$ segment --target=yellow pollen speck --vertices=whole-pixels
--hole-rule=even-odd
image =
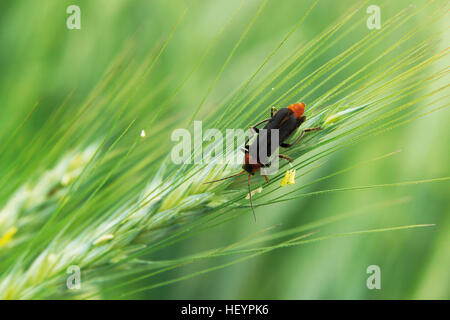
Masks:
[[[283,179],[281,180],[280,184],[282,187],[286,186],[289,179],[290,174],[290,170],[287,170],[285,175]]]
[[[291,185],[295,184],[295,176],[296,170],[294,169],[292,169],[290,173],[290,175],[289,179],[288,184]]]
[[[12,240],[13,236],[17,233],[18,229],[18,228],[14,226],[10,228],[3,234],[3,235],[0,239],[0,247],[2,247],[6,245]]]
[[[280,185],[283,187],[287,185],[287,184],[291,185],[295,183],[295,169],[291,169],[293,170],[287,170],[285,175],[283,179],[281,180]]]

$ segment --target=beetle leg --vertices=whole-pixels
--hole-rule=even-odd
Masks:
[[[287,160],[288,162],[292,162],[293,161],[292,158],[288,157],[289,156],[279,154],[278,156],[279,158]]]
[[[293,141],[295,142],[289,143],[284,143],[284,142],[279,145],[284,148],[289,148],[293,146],[295,144],[304,136],[305,132],[304,129],[299,136]]]
[[[315,131],[321,130],[323,128],[319,127],[314,127],[312,128],[307,128],[303,130],[302,131],[300,135],[293,141],[295,142],[289,143],[281,143],[280,146],[286,148],[292,147],[294,145],[303,137],[305,133]]]
[[[319,127],[315,127],[303,129],[305,130],[302,131],[307,132],[318,131],[322,129],[320,126]]]
[[[241,150],[244,154],[245,153],[249,152],[249,146],[246,144],[245,146],[241,148]]]
[[[252,138],[254,134],[253,131],[257,133],[259,133],[259,129],[257,127],[253,126],[249,127],[249,129],[252,133],[251,139]]]
[[[250,127],[251,128],[255,128],[260,125],[271,120],[271,118],[269,118],[264,120],[263,120],[256,124]]]
[[[269,183],[270,180],[269,179],[267,175],[264,175],[264,177],[267,183]]]
[[[274,115],[277,111],[276,108],[272,106],[271,109],[271,117],[272,119]]]
[[[270,118],[268,119],[263,120],[258,123],[254,125],[249,127],[250,133],[251,131],[251,137],[244,143],[247,144],[248,144],[249,140],[252,139],[254,135],[253,131],[257,133],[259,133],[259,129],[256,127],[262,124],[271,120]]]
[[[250,125],[249,130],[251,134],[251,135],[245,142],[246,147],[247,146],[247,152],[248,150],[248,144],[251,138],[252,139],[254,136],[254,132],[259,133],[259,129],[252,126],[251,127]]]

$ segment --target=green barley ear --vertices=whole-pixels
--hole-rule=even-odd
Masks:
[[[7,245],[13,245],[26,240],[30,234],[20,232],[21,229],[37,229],[41,227],[49,217],[50,212],[55,209],[58,202],[62,199],[69,188],[69,186],[81,173],[92,158],[97,147],[96,145],[92,145],[82,150],[78,150],[69,152],[52,168],[46,171],[34,180],[28,181],[13,194],[8,201],[0,211],[0,235],[2,235],[0,242],[0,248]]]

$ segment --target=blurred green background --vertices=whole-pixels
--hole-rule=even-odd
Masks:
[[[177,283],[138,294],[132,298],[167,299],[409,299],[450,298],[450,195],[448,181],[395,188],[390,187],[332,193],[259,208],[256,225],[247,215],[182,242],[163,253],[169,257],[192,252],[236,241],[257,230],[280,223],[287,226],[300,225],[339,213],[349,212],[374,203],[408,197],[408,202],[359,217],[345,220],[332,226],[334,233],[409,224],[434,223],[435,227],[341,238],[279,250],[240,264]],[[68,94],[76,88],[73,99],[64,112],[70,114],[71,108],[76,109],[97,83],[105,70],[131,38],[137,43],[132,58],[140,62],[165,39],[182,12],[190,7],[153,72],[132,102],[145,101],[145,97],[158,90],[152,101],[143,105],[142,113],[138,115],[125,114],[124,118],[134,118],[144,126],[149,114],[169,95],[192,68],[211,41],[240,5],[241,1],[88,0],[84,1],[22,0],[0,2],[0,137],[6,137],[24,118],[36,101],[42,100],[38,113],[30,119],[8,151],[13,153],[33,138]],[[305,191],[380,184],[449,176],[450,111],[445,109],[333,154],[323,166],[297,183],[302,183],[357,163],[400,149],[400,153],[392,157],[353,169],[349,172],[321,182]],[[310,6],[312,1],[289,0],[269,2],[238,49],[206,102],[201,115],[217,112],[221,101],[245,82]],[[212,49],[209,55],[171,103],[170,116],[176,117],[192,113],[253,16],[262,1],[248,0]],[[301,43],[310,40],[331,25],[357,1],[322,0],[284,46],[270,62],[275,65]],[[81,30],[67,30],[66,25],[66,7],[75,3],[81,7]],[[368,290],[366,286],[366,268],[370,265],[381,266],[382,290]],[[368,4],[383,4],[382,21],[409,5],[410,1],[372,1]],[[210,260],[178,269],[163,276],[158,280],[171,279],[215,264]],[[359,35],[351,34],[340,47],[330,49],[315,65],[319,67]],[[407,23],[410,28],[438,6],[422,12]],[[426,30],[431,33],[448,28],[443,19]],[[448,33],[441,35],[437,49],[447,48]],[[118,294],[110,291],[105,298],[116,298]],[[366,34],[369,30],[363,28],[356,33]],[[374,54],[363,57],[369,62]],[[414,1],[417,6],[425,1]],[[434,1],[439,5],[447,1]]]

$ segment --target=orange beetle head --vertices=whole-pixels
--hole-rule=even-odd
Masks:
[[[303,116],[305,109],[305,104],[303,103],[297,103],[293,104],[290,104],[288,108],[292,111],[297,118],[301,118]]]

